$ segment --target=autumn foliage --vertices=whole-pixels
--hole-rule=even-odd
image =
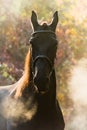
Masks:
[[[30,2],[27,0],[23,3],[23,0],[19,0],[19,3],[17,0],[14,2],[9,1],[10,3],[4,3],[4,0],[3,0],[1,1],[0,2],[0,84],[3,85],[10,84],[16,82],[21,76],[23,72],[23,68],[25,56],[28,50],[29,39],[31,35],[32,31],[31,23],[30,22],[30,18],[32,9],[36,10],[38,14],[39,22],[46,21],[49,23],[52,17],[52,15],[55,10],[59,10],[59,23],[57,28],[56,33],[58,37],[58,50],[56,55],[55,66],[57,79],[58,93],[58,97],[59,99],[62,103],[63,108],[67,108],[67,105],[71,105],[71,101],[69,99],[68,94],[68,90],[67,81],[70,75],[70,71],[80,58],[85,57],[87,57],[87,34],[86,36],[87,30],[87,17],[83,17],[79,19],[80,15],[76,20],[76,15],[71,12],[71,9],[74,13],[75,11],[75,6],[77,6],[76,0],[71,3],[69,0],[63,0],[60,2],[59,0],[49,1],[51,0],[44,1],[44,5],[42,6],[43,1],[41,0],[30,0]]]

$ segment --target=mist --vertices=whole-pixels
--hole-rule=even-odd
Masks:
[[[66,125],[66,130],[86,130],[87,128],[87,59],[83,58],[77,63],[78,64],[74,66],[71,71],[71,76],[68,83],[69,91],[69,96],[73,103],[73,105],[72,103],[73,108],[71,112],[69,120],[67,124]]]
[[[37,104],[33,103],[35,104],[32,104],[33,100],[34,99],[30,97],[26,100],[28,101],[17,99],[19,100],[12,98],[14,97],[9,96],[5,98],[3,96],[4,95],[3,93],[2,97],[1,97],[1,94],[0,97],[2,98],[3,97],[2,102],[1,100],[0,103],[1,104],[0,107],[0,116],[1,114],[0,121],[1,124],[1,121],[3,118],[7,120],[10,119],[14,120],[15,121],[26,122],[27,120],[31,120],[35,114],[37,109]]]

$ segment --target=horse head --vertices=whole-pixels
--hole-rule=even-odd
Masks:
[[[44,24],[39,24],[37,19],[37,15],[33,10],[32,12],[31,21],[32,23],[34,32],[33,33],[30,40],[30,43],[32,47],[32,64],[33,72],[34,76],[33,77],[34,83],[40,93],[43,93],[49,91],[49,84],[51,75],[53,70],[54,64],[54,60],[56,55],[57,45],[57,41],[55,31],[58,21],[58,15],[57,11],[54,13],[52,22],[50,23],[52,24],[42,23]]]

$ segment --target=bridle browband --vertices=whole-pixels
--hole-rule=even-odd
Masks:
[[[55,35],[56,36],[55,32],[54,32],[50,30],[38,30],[40,31],[36,31],[31,34],[32,36],[38,33],[50,33]]]

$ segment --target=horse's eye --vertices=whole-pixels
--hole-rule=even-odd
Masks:
[[[54,38],[52,38],[52,42],[55,44],[58,44],[58,40]]]
[[[31,37],[29,41],[31,45],[32,43],[33,45],[33,43],[38,41],[38,37]]]
[[[32,44],[34,40],[34,38],[32,36],[29,41],[30,44]]]

